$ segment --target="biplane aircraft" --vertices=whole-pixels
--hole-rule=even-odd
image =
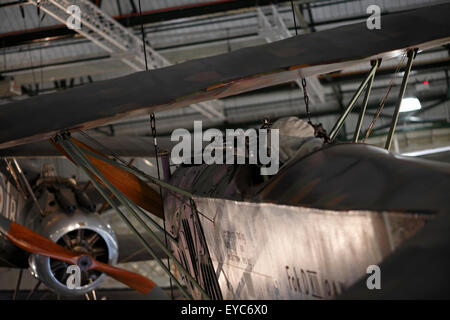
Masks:
[[[46,139],[85,172],[96,189],[128,224],[153,258],[157,260],[186,298],[207,299],[302,299],[359,298],[450,298],[450,166],[442,163],[400,156],[389,152],[401,101],[416,52],[450,43],[450,3],[384,16],[381,30],[368,30],[365,23],[348,25],[331,30],[293,37],[280,41],[118,78],[12,103],[0,108],[0,145],[3,157],[14,157],[15,152],[21,152]],[[338,71],[349,66],[371,63],[372,68],[338,122],[327,134],[318,125],[314,139],[320,146],[305,150],[303,146],[293,157],[281,164],[278,174],[262,177],[256,164],[211,164],[181,165],[170,175],[168,158],[160,157],[165,173],[163,179],[152,177],[74,137],[76,132],[102,125],[129,115],[146,114],[233,95],[294,80],[298,78]],[[149,293],[155,286],[151,280],[113,266],[117,261],[117,243],[104,224],[96,222],[97,230],[90,226],[98,217],[74,181],[61,182],[44,172],[40,179],[53,188],[50,196],[37,184],[31,187],[34,196],[20,203],[4,205],[0,221],[1,261],[14,262],[17,248],[30,253],[29,264],[51,288],[56,288],[54,265],[78,265],[88,279],[98,279],[104,273],[143,293]],[[335,143],[336,134],[362,91],[369,91],[380,62],[404,55],[408,57],[391,130],[385,149],[359,142]],[[367,269],[375,264],[381,268],[381,290],[369,290],[366,285]],[[169,257],[182,277],[184,285],[160,259],[155,247]],[[82,209],[67,214],[67,202],[62,195],[68,190]],[[151,241],[134,227],[126,214],[131,215],[145,226]],[[42,215],[41,211],[55,198],[59,210]],[[7,184],[9,195],[14,187],[2,175],[2,188]],[[79,292],[91,291],[94,284],[86,282]],[[164,228],[154,221],[153,216],[164,219]],[[95,247],[89,244],[100,235]],[[70,291],[60,282],[62,292]],[[70,223],[70,229],[58,224]]]

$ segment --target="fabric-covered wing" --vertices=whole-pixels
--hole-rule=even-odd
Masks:
[[[144,113],[183,106],[202,101],[214,99],[294,80],[300,75],[307,76],[335,71],[347,66],[377,58],[390,58],[403,54],[405,49],[416,47],[424,49],[450,42],[450,4],[444,4],[382,17],[381,30],[369,30],[365,22],[341,27],[336,29],[294,37],[274,43],[239,50],[229,53],[191,61],[160,69],[135,73],[131,75],[111,80],[96,83],[53,94],[39,96],[0,107],[0,149],[50,137],[62,130],[74,131],[102,125],[127,115]]]

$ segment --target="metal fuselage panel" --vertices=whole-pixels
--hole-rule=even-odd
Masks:
[[[261,203],[242,202],[222,199],[195,198],[197,209],[203,213],[199,217],[224,299],[330,299],[338,295],[362,278],[370,265],[378,265],[396,246],[421,228],[430,216],[418,215],[409,217],[413,221],[405,234],[385,227],[387,221],[399,221],[403,214],[362,211],[352,211],[340,212],[329,210]]]

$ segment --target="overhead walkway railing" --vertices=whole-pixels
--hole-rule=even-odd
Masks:
[[[30,0],[29,2],[37,6],[42,10],[60,22],[65,24],[73,18],[69,9],[73,5],[79,8],[79,17],[80,27],[73,30],[91,41],[109,53],[111,57],[119,59],[130,67],[135,71],[140,71],[145,70],[147,60],[148,69],[156,69],[172,65],[172,63],[159,53],[146,41],[145,46],[143,41],[130,30],[122,25],[91,2],[87,0],[48,0],[44,1],[36,0]],[[222,102],[218,100],[212,100],[191,105],[192,108],[205,116],[209,118],[224,119],[225,117],[222,111]]]
[[[202,294],[203,298],[210,300],[209,296],[199,283],[179,261],[159,238],[155,232],[144,220],[144,219],[159,231],[166,235],[169,240],[178,246],[178,239],[174,237],[166,231],[144,211],[131,201],[110,182],[104,176],[89,159],[87,155],[94,157],[100,160],[118,167],[138,176],[144,180],[155,184],[169,191],[180,195],[187,198],[192,203],[192,194],[186,191],[161,180],[148,175],[134,167],[130,167],[110,159],[90,150],[79,147],[71,138],[69,134],[64,133],[57,136],[54,141],[63,148],[67,154],[83,171],[86,174],[93,185],[109,204],[120,216],[133,233],[136,235],[145,248],[151,255],[167,275],[171,278],[173,282],[180,290],[186,299],[193,299],[189,293],[171,272],[163,261],[159,258],[145,238],[141,234],[126,215],[124,209],[135,218],[140,225],[148,232],[152,239],[171,260],[184,275],[189,282]],[[118,201],[114,201],[109,195],[110,191]],[[194,212],[198,214],[194,206]],[[105,191],[104,187],[109,190]]]

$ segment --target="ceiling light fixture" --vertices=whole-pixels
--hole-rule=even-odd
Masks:
[[[421,104],[418,98],[414,97],[410,97],[408,98],[404,98],[401,103],[400,110],[400,112],[408,112],[417,110],[421,109]]]

